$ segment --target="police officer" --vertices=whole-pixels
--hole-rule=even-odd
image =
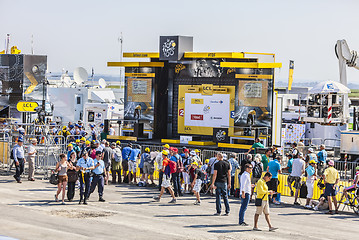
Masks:
[[[21,179],[20,177],[24,170],[24,166],[26,161],[24,157],[23,138],[21,137],[19,137],[16,145],[14,146],[13,151],[13,156],[16,167],[16,172],[14,176],[14,177],[17,182],[17,183],[21,183]]]
[[[94,174],[91,184],[91,187],[90,194],[93,193],[96,187],[98,185],[99,201],[104,202],[106,201],[103,199],[104,181],[104,175],[106,175],[106,170],[104,161],[100,158],[102,158],[102,152],[98,151],[96,153],[96,157],[94,160],[94,166],[90,168]]]
[[[83,200],[83,204],[87,204],[87,200],[89,196],[90,188],[90,176],[91,168],[94,167],[94,163],[93,159],[89,157],[87,152],[85,151],[83,154],[82,158],[78,159],[76,170],[79,171],[80,189],[80,199],[79,204],[81,204]]]

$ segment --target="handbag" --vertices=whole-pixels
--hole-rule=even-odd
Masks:
[[[75,171],[71,171],[73,170],[67,172],[68,179],[68,182],[76,182],[78,179],[78,173]]]
[[[255,206],[261,206],[262,204],[263,199],[266,195],[265,193],[262,198],[256,198],[255,201]]]
[[[50,175],[49,181],[51,184],[56,185],[58,184],[58,174],[54,172],[52,172],[51,177]]]

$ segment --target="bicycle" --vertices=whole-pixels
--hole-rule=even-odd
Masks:
[[[345,207],[351,208],[354,212],[355,214],[359,215],[359,197],[358,192],[359,194],[359,189],[352,192],[347,192],[347,196],[349,197],[345,197],[344,193],[344,189],[342,192],[343,194],[339,202],[337,203],[339,204],[338,209],[340,206],[340,204],[343,204],[343,211]],[[339,189],[343,189],[346,187],[340,184]],[[345,202],[344,200],[345,198]]]

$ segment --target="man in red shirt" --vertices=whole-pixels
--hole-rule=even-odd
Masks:
[[[168,150],[163,150],[162,152],[162,156],[163,160],[162,167],[161,171],[163,172],[163,177],[161,187],[161,191],[159,195],[160,196],[155,196],[154,199],[155,201],[159,202],[166,188],[169,191],[172,197],[172,200],[168,203],[176,203],[176,199],[173,191],[171,186],[170,179],[170,168],[169,164],[170,160],[168,158],[169,153]]]

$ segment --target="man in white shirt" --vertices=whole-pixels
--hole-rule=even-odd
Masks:
[[[288,178],[288,186],[290,187],[292,195],[293,195],[292,184],[294,181],[294,187],[296,190],[295,194],[295,198],[294,205],[300,205],[297,201],[301,184],[301,176],[304,174],[305,170],[305,162],[303,159],[303,154],[301,153],[299,153],[297,158],[294,159],[292,165],[292,172]]]
[[[244,215],[250,200],[251,192],[251,182],[250,175],[252,171],[253,167],[251,164],[246,164],[244,168],[245,168],[245,170],[241,176],[240,181],[241,185],[240,183],[241,202],[241,207],[239,213],[239,225],[242,226],[248,226],[248,224],[244,222]]]
[[[28,149],[28,166],[29,164],[28,179],[30,181],[35,181],[34,177],[35,167],[35,158],[37,150],[36,149],[37,139],[31,139],[31,144]]]

